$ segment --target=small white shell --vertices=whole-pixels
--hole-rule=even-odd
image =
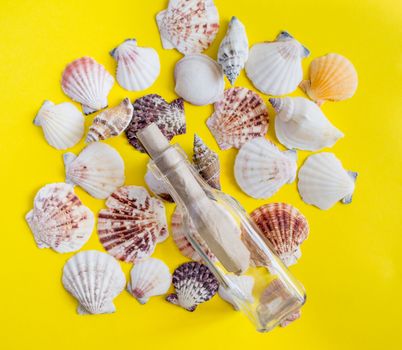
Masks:
[[[39,111],[34,120],[35,125],[42,127],[46,141],[52,146],[57,149],[62,150],[72,147],[80,141],[84,133],[84,118],[81,112],[71,103],[63,103],[56,105],[50,101],[45,101]]]
[[[226,279],[228,283],[228,288],[225,288],[221,283],[218,291],[220,297],[231,304],[235,310],[239,310],[238,303],[245,303],[243,302],[253,303],[254,301],[252,292],[254,285],[254,278],[250,276],[244,275],[240,276],[234,275],[226,275]]]
[[[125,179],[124,172],[124,164],[123,160],[117,151],[109,145],[99,142],[95,142],[88,145],[77,157],[72,153],[66,153],[63,157],[65,165],[67,183],[79,185],[81,187],[91,195],[96,198],[103,199],[107,197],[119,187],[124,184]]]
[[[324,153],[310,155],[300,169],[298,176],[298,189],[302,198],[306,203],[314,205],[321,209],[325,210],[331,208],[336,202],[341,201],[345,204],[351,203],[356,181],[357,173],[345,170],[340,161],[333,153]]]
[[[270,98],[270,102],[275,109],[277,113],[275,120],[275,129],[276,135],[280,143],[290,149],[299,149],[303,150],[316,151],[326,147],[332,147],[338,140],[344,136],[343,133],[333,126],[328,120],[317,105],[305,98],[299,97],[286,97],[284,98]]]
[[[176,83],[175,90],[178,95],[191,104],[201,106],[213,103],[219,100],[223,97],[224,89],[224,79],[222,69],[218,63],[205,55],[199,54],[195,54],[191,55],[187,55],[177,62],[174,73]]]
[[[301,60],[309,55],[309,51],[296,40],[288,32],[281,32],[274,42],[267,42],[256,44],[251,47],[248,60],[245,67],[247,75],[257,89],[266,94],[273,95],[281,95],[290,93],[294,91],[302,80],[303,74]]]
[[[234,171],[235,169],[235,179],[242,190],[250,196],[257,199],[268,198],[278,191],[284,184],[293,182],[295,178],[297,166],[296,161],[296,151],[287,151],[281,152],[273,143],[262,137],[249,140],[240,150],[236,157]]]
[[[149,299],[151,297],[165,294],[169,289],[171,282],[171,275],[168,266],[161,260],[153,258],[149,258],[146,260],[135,264],[130,272],[131,279],[127,287],[128,292],[136,298],[141,304],[145,304]]]
[[[147,166],[147,170],[144,179],[148,187],[151,191],[154,194],[160,198],[167,201],[172,202],[173,202],[173,200],[171,196],[167,187],[163,181],[155,177],[151,170]]]
[[[220,45],[218,53],[218,62],[222,67],[224,73],[232,86],[234,84],[245,64],[248,58],[248,40],[244,25],[236,17],[232,17],[226,34]]]
[[[78,300],[79,304],[77,311],[80,314],[98,314],[111,313],[115,312],[115,307],[112,300],[123,291],[126,282],[124,274],[120,266],[116,260],[107,254],[93,250],[79,252],[67,261],[63,269],[62,282],[66,290],[74,296]]]
[[[160,71],[160,63],[157,51],[152,48],[138,47],[136,39],[128,39],[110,52],[110,54],[117,62],[116,78],[119,84],[125,89],[129,91],[140,91],[149,88],[155,82],[159,75]]]

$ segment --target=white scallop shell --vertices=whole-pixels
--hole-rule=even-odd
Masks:
[[[235,169],[235,178],[238,184],[243,191],[250,196],[257,199],[268,198],[278,191],[284,184],[293,182],[295,178],[297,166],[296,161],[296,151],[287,151],[281,152],[273,143],[262,137],[249,140],[240,150],[236,157],[234,171]]]
[[[234,275],[226,275],[224,279],[228,282],[228,286],[226,289],[221,283],[218,291],[220,297],[231,304],[235,310],[239,310],[238,304],[245,303],[245,302],[252,303],[254,302],[252,291],[254,286],[254,277],[245,275],[240,276]]]
[[[109,145],[98,142],[90,143],[77,157],[72,153],[66,153],[63,157],[65,165],[67,183],[79,185],[81,187],[91,195],[96,198],[103,199],[107,197],[119,187],[123,185],[125,180],[124,171],[124,164],[123,160],[117,151]]]
[[[108,106],[107,97],[114,83],[114,78],[106,70],[103,65],[100,64],[90,57],[82,57],[70,63],[64,70],[61,83],[63,91],[72,99],[82,104],[84,114],[89,114]]]
[[[168,188],[163,181],[155,177],[155,176],[148,166],[147,169],[144,179],[148,187],[151,191],[154,194],[164,200],[171,202],[173,202],[173,200],[169,192]]]
[[[218,63],[205,55],[199,54],[192,55],[187,55],[177,62],[174,73],[176,83],[175,90],[178,95],[191,104],[201,106],[213,103],[219,100],[223,97],[224,89],[224,79],[222,69]]]
[[[224,73],[232,86],[234,84],[245,64],[248,58],[248,54],[249,50],[248,45],[248,40],[244,25],[236,17],[232,17],[226,34],[220,45],[218,53],[218,62],[222,67]]]
[[[80,314],[98,314],[111,313],[115,312],[115,307],[112,300],[123,291],[126,282],[124,274],[118,262],[112,257],[105,253],[93,250],[79,252],[67,261],[63,269],[62,282],[66,290],[74,296],[78,300],[79,304],[77,311]]]
[[[296,40],[288,32],[281,32],[274,42],[267,42],[256,44],[251,47],[248,59],[245,66],[247,75],[257,89],[266,94],[273,95],[281,95],[290,93],[294,91],[302,80],[303,74],[301,60],[309,55],[309,51]]]
[[[84,118],[81,112],[71,103],[63,103],[56,105],[52,102],[48,100],[44,102],[34,120],[35,125],[42,127],[46,141],[52,146],[57,149],[62,150],[72,147],[80,141],[84,133]]]
[[[116,77],[119,84],[125,89],[129,91],[140,91],[149,88],[157,79],[160,73],[160,63],[158,54],[156,50],[152,48],[141,47],[137,46],[137,41],[134,39],[128,39],[110,52],[111,56],[117,61]]]
[[[94,216],[90,209],[83,205],[74,192],[73,186],[65,183],[53,183],[45,186],[40,189],[36,195],[34,201],[34,208],[26,215],[26,219],[34,236],[36,243],[39,248],[51,248],[57,252],[62,253],[70,252],[78,250],[87,242],[92,232],[94,224]]]
[[[131,279],[127,287],[128,292],[136,298],[141,304],[145,304],[149,299],[151,297],[165,294],[169,289],[171,282],[171,275],[168,266],[161,260],[153,258],[148,258],[147,260],[136,263],[133,267],[130,274]]]
[[[339,159],[332,153],[322,152],[324,153],[315,154],[308,157],[300,169],[298,176],[298,189],[302,198],[306,203],[314,205],[319,208],[325,210],[331,208],[336,202],[341,201],[345,204],[351,203],[353,193],[355,189],[355,184],[357,173],[345,170],[342,165]]]
[[[275,109],[277,113],[275,120],[275,129],[276,135],[280,143],[290,149],[299,149],[303,150],[316,151],[326,147],[332,147],[338,140],[344,136],[342,132],[332,125],[317,105],[305,98],[299,97],[287,97],[283,98],[270,98],[270,102]]]

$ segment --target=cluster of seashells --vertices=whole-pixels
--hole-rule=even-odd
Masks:
[[[65,182],[48,184],[39,190],[34,200],[34,208],[25,216],[38,248],[50,248],[59,253],[77,252],[89,240],[95,224],[94,215],[74,193],[74,185],[79,186],[95,198],[106,199],[105,208],[98,213],[97,228],[99,240],[107,253],[92,250],[79,252],[69,259],[63,268],[62,285],[79,301],[78,314],[110,313],[116,311],[112,300],[125,289],[143,305],[153,296],[167,294],[172,282],[176,292],[167,295],[166,300],[191,311],[218,293],[223,299],[237,306],[206,265],[187,239],[180,207],[176,207],[171,219],[172,236],[181,253],[192,261],[180,265],[172,275],[164,262],[151,257],[157,244],[166,240],[169,234],[164,202],[173,200],[164,184],[148,170],[144,180],[156,197],[151,196],[143,186],[125,185],[124,162],[118,151],[101,141],[124,133],[132,146],[140,152],[145,152],[136,136],[137,132],[151,123],[156,123],[167,138],[186,133],[184,101],[199,106],[214,104],[214,112],[205,122],[221,150],[239,149],[234,164],[235,179],[243,192],[256,199],[270,199],[283,185],[295,181],[297,172],[296,150],[318,151],[334,145],[343,135],[326,117],[319,106],[326,101],[340,101],[352,97],[357,87],[357,74],[351,62],[340,54],[330,54],[315,59],[311,62],[308,80],[303,80],[302,61],[310,52],[287,32],[281,32],[274,41],[255,44],[250,49],[244,25],[235,16],[231,19],[226,35],[220,45],[216,61],[202,53],[214,40],[219,29],[219,14],[212,0],[170,0],[167,9],[160,12],[156,17],[163,48],[176,49],[185,56],[177,62],[174,70],[175,90],[179,98],[169,103],[157,94],[148,94],[132,102],[126,97],[116,106],[108,108],[108,95],[114,84],[114,77],[99,63],[91,57],[82,57],[68,64],[62,75],[61,86],[66,95],[82,105],[82,114],[73,103],[44,101],[34,121],[35,125],[41,126],[46,140],[54,149],[65,150],[77,144],[85,136],[84,115],[99,111],[85,137],[86,147],[78,154],[64,153]],[[329,209],[337,202],[350,203],[355,186],[356,173],[346,171],[333,153],[323,152],[309,156],[298,172],[298,189],[303,200],[321,209]],[[290,204],[268,203],[254,210],[250,216],[286,266],[294,265],[301,256],[300,246],[309,234],[308,222],[301,212]],[[160,74],[159,54],[152,48],[140,47],[135,39],[127,39],[109,53],[117,61],[116,78],[119,85],[128,91],[141,91],[152,86]],[[219,156],[194,134],[193,166],[212,188],[221,189]],[[268,108],[258,93],[243,87],[225,88],[224,75],[233,87],[243,67],[252,83],[261,93],[274,96],[268,100],[276,112],[274,127],[277,138],[288,150],[282,151],[265,137],[269,126]],[[227,276],[243,293],[246,300],[252,301],[254,280],[252,276]],[[260,303],[267,308],[272,297],[282,297],[275,279],[261,297]],[[133,264],[128,283],[117,260]],[[277,97],[294,92],[299,86],[311,100],[301,97]],[[254,266],[265,266],[256,250],[251,256]],[[214,255],[198,236],[207,256],[213,261]],[[286,325],[301,316],[299,311],[282,324]]]

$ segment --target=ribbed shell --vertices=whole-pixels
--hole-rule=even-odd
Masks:
[[[252,91],[245,88],[233,88],[225,90],[223,99],[215,103],[214,107],[215,111],[207,121],[207,125],[217,142],[220,148],[224,150],[234,147],[239,148],[249,140],[258,137],[263,136],[267,133],[269,121],[267,108],[264,102],[259,95]]]
[[[278,255],[286,266],[290,266],[296,263],[301,255],[300,246],[304,240],[308,237],[309,231],[309,226],[307,220],[301,212],[291,205],[283,203],[268,203],[256,209],[250,214],[251,218],[256,224],[265,238],[270,242]],[[263,261],[259,261],[258,254],[256,259],[252,258],[257,266],[262,265],[266,265]]]
[[[294,91],[302,80],[303,74],[301,60],[309,55],[309,51],[296,40],[288,32],[281,32],[274,42],[267,42],[256,44],[251,47],[248,59],[245,66],[247,75],[257,89],[266,94],[273,95],[281,95],[290,93]]]
[[[84,118],[81,112],[71,103],[63,103],[56,105],[50,101],[45,101],[39,111],[34,120],[35,125],[42,127],[46,141],[53,147],[57,149],[62,150],[72,147],[80,141],[84,133]]]
[[[172,303],[180,306],[189,311],[194,311],[198,305],[209,300],[217,293],[219,285],[217,280],[208,267],[197,262],[190,262],[182,264],[174,272],[172,281],[176,292],[167,296],[166,300]]]
[[[134,110],[132,120],[126,130],[126,134],[129,141],[132,146],[141,152],[145,152],[137,138],[137,132],[152,123],[156,123],[159,128],[167,139],[170,140],[176,135],[183,134],[186,132],[186,124],[184,110],[184,104],[183,99],[180,98],[173,101],[170,104],[164,100],[161,96],[154,94],[147,95],[136,100],[133,105]]]
[[[284,184],[293,182],[295,178],[297,166],[296,161],[296,153],[293,151],[286,151],[282,152],[272,143],[264,138],[260,137],[248,141],[240,150],[236,157],[234,170],[236,182],[245,193],[254,198],[269,198],[279,190]]]
[[[342,132],[332,125],[318,106],[314,103],[302,97],[287,97],[285,98],[271,98],[270,102],[275,109],[277,113],[275,120],[275,130],[278,141],[290,149],[299,149],[303,150],[316,151],[326,147],[332,147],[338,140],[344,136]]]
[[[156,244],[165,240],[168,235],[164,204],[160,200],[151,197],[148,193],[145,188],[137,186],[126,186],[120,188],[109,197],[106,202],[107,209],[102,209],[98,215],[98,226],[97,226],[99,238],[106,251],[117,259],[127,262],[136,262],[144,259],[150,256],[154,251]]]
[[[248,40],[245,28],[238,18],[232,17],[226,34],[220,45],[218,53],[218,62],[222,67],[224,73],[232,86],[234,84],[245,64],[248,58]]]
[[[101,199],[107,198],[111,193],[124,184],[125,179],[124,170],[124,164],[123,160],[117,151],[110,146],[99,142],[90,143],[77,157],[72,153],[68,153],[64,154],[64,159],[67,183],[79,185],[81,187],[91,195],[96,198]]]
[[[177,62],[174,73],[175,81],[175,92],[185,100],[193,105],[202,106],[213,103],[219,100],[223,97],[224,89],[224,78],[221,66],[215,61],[206,55],[198,54],[191,55],[187,55]]]
[[[234,275],[226,275],[226,280],[228,283],[228,288],[226,288],[221,285],[220,284],[218,292],[220,297],[229,303],[233,306],[235,310],[239,310],[239,304],[246,303],[254,303],[253,293],[252,293],[254,285],[254,279],[252,276],[244,275],[240,276]]]
[[[144,304],[148,301],[150,297],[165,294],[169,289],[171,282],[171,275],[168,266],[161,260],[153,258],[149,258],[146,260],[135,264],[130,272],[131,279],[127,286],[128,292],[142,304]]]
[[[345,204],[351,203],[353,193],[355,189],[355,184],[357,173],[345,170],[340,161],[333,153],[324,153],[310,155],[300,169],[298,176],[298,189],[302,198],[306,203],[314,205],[321,209],[325,210],[331,208],[336,202],[341,201]]]
[[[26,215],[26,219],[33,234],[38,248],[51,248],[57,252],[64,253],[75,251],[80,249],[88,240],[92,232],[94,224],[94,216],[90,209],[83,205],[79,198],[75,194],[72,185],[61,183],[53,183],[45,186],[40,189],[36,195],[34,201],[34,208]]]
[[[175,48],[183,54],[187,54],[200,53],[210,46],[214,39],[219,29],[219,14],[212,0],[170,0],[167,9],[159,12],[156,18],[161,38],[162,44],[165,49],[171,49]]]
[[[94,119],[92,124],[89,129],[86,139],[86,143],[89,143],[107,139],[116,136],[120,135],[126,129],[130,122],[132,118],[133,114],[133,107],[129,99],[125,98],[119,105],[108,109],[102,112]]]
[[[221,190],[220,179],[220,164],[218,155],[209,148],[207,146],[197,134],[194,135],[193,150],[193,159],[194,167],[205,181],[212,187]]]
[[[358,78],[356,70],[352,63],[345,57],[335,53],[331,53],[324,56],[316,58],[311,62],[309,70],[309,79],[303,81],[300,85],[301,89],[314,101],[319,105],[320,105],[326,101],[339,101],[347,99],[353,96],[357,90],[358,82]]]
[[[114,78],[106,70],[103,65],[100,64],[90,57],[82,57],[70,63],[65,69],[63,73],[61,82],[63,91],[73,100],[82,104],[84,114],[89,114],[108,106],[107,97],[114,83]]]
[[[79,304],[77,311],[80,314],[99,314],[112,313],[116,311],[115,307],[112,300],[123,291],[126,282],[124,274],[120,266],[116,260],[107,254],[93,250],[79,252],[67,261],[63,269],[62,282],[66,290],[78,300]]]
[[[148,88],[153,85],[160,73],[160,63],[158,54],[156,50],[152,48],[138,47],[136,39],[128,39],[110,52],[111,56],[117,61],[116,77],[119,84],[125,89],[129,91],[140,91]]]

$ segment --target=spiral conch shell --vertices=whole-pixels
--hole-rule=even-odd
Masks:
[[[200,53],[210,46],[214,39],[219,29],[219,14],[212,0],[170,0],[167,9],[158,13],[156,19],[160,34],[163,47],[166,49],[171,49],[175,48],[185,55],[189,54]]]
[[[335,53],[331,53],[324,56],[316,58],[311,62],[309,70],[309,79],[301,82],[300,87],[312,100],[316,102],[319,106],[326,101],[339,101],[347,99],[353,96],[357,89],[358,83],[358,78],[356,70],[352,63],[345,57]]]
[[[86,143],[89,143],[107,139],[111,137],[117,136],[121,134],[126,129],[130,122],[133,116],[133,107],[129,99],[125,98],[118,106],[105,110],[95,117],[86,137]]]
[[[231,21],[230,21],[228,30],[220,45],[218,53],[218,62],[222,67],[224,73],[232,86],[234,84],[245,64],[248,58],[248,40],[244,25],[240,21],[237,17],[232,17]]]

